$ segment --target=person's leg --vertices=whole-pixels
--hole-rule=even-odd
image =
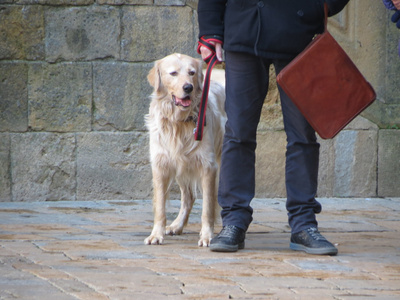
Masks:
[[[318,226],[315,215],[321,211],[321,205],[315,198],[317,190],[319,159],[319,149],[320,145],[317,141],[315,131],[309,124],[295,105],[282,89],[278,86],[280,94],[285,131],[287,136],[286,166],[285,173],[285,179],[287,195],[287,201],[286,206],[288,211],[289,223],[293,234],[308,228]],[[285,61],[278,61],[274,63],[277,75],[288,62]]]
[[[247,54],[231,52],[226,52],[226,100],[225,109],[228,117],[222,152],[218,200],[222,209],[221,213],[223,226],[234,225],[246,231],[252,220],[252,210],[250,203],[254,196],[255,190],[255,163],[256,133],[262,107],[268,88],[269,75],[268,68],[260,58]]]
[[[319,160],[319,144],[314,130],[291,100],[282,89],[278,86],[280,94],[285,131],[287,136],[286,164],[285,179],[287,195],[287,199],[286,206],[288,213],[289,224],[292,232],[291,238],[290,249],[304,251],[311,254],[324,254],[333,255],[337,254],[337,249],[318,232],[318,223],[315,215],[321,212],[321,204],[315,199],[317,191]],[[274,63],[277,75],[281,70],[289,62],[285,61],[278,61]]]
[[[245,233],[252,220],[252,210],[250,203],[255,193],[255,156],[257,127],[259,122],[263,103],[268,90],[269,74],[269,63],[266,63],[261,59],[249,54],[226,52],[226,98],[225,109],[228,117],[222,152],[218,199],[219,204],[222,208],[221,212],[223,228],[219,234],[211,240],[210,247],[211,251],[232,252],[244,248]]]

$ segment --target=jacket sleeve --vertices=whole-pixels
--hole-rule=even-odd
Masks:
[[[348,0],[325,0],[326,3],[327,1],[329,8],[329,16],[332,16],[338,13],[343,10],[343,9],[347,4],[350,1]]]
[[[227,0],[199,0],[197,12],[198,12],[199,32],[199,38],[206,35],[216,35],[222,37],[224,36],[224,20],[225,8]]]

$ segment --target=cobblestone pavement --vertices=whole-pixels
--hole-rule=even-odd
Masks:
[[[253,200],[254,220],[247,235],[246,248],[236,253],[215,253],[206,248],[197,248],[201,202],[196,202],[188,225],[183,235],[166,237],[164,246],[146,246],[143,242],[152,229],[152,206],[150,200],[132,201],[56,202],[0,203],[0,299],[132,299],[136,300],[165,299],[400,299],[400,198],[370,199],[325,199],[319,199],[325,210],[319,215],[320,231],[340,249],[337,256],[314,256],[289,250],[290,231],[287,225],[284,199],[257,199]],[[170,201],[167,209],[169,222],[176,216],[180,201]],[[219,222],[216,228],[217,233],[221,227]]]

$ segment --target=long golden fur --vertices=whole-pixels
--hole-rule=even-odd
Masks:
[[[197,187],[202,190],[203,202],[199,246],[208,246],[213,236],[216,206],[219,167],[226,117],[224,109],[225,94],[223,86],[215,82],[211,81],[205,124],[202,141],[195,141],[193,132],[195,128],[202,91],[203,78],[201,61],[185,55],[175,53],[155,62],[154,66],[148,74],[148,80],[154,89],[151,98],[149,113],[145,118],[150,138],[150,154],[152,170],[154,194],[153,198],[154,220],[154,225],[150,236],[145,239],[145,244],[162,244],[165,234],[170,235],[181,234],[188,220],[190,212],[194,203]],[[181,191],[181,207],[178,216],[170,225],[166,227],[166,213],[165,208],[170,185],[175,177]]]

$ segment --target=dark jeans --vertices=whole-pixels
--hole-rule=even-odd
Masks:
[[[253,210],[250,205],[255,193],[255,163],[256,133],[264,100],[268,91],[269,73],[269,65],[274,64],[277,74],[289,61],[263,59],[249,54],[230,52],[226,52],[226,110],[228,118],[222,153],[222,157],[218,198],[219,203],[222,208],[221,216],[223,221],[223,225],[236,225],[246,231],[251,222]],[[319,157],[319,145],[316,140],[315,132],[286,94],[279,87],[285,131],[287,136],[286,166],[285,179],[287,195],[286,205],[288,212],[289,224],[292,229],[292,233],[296,233],[311,226],[318,226],[315,215],[321,211],[321,204],[315,200],[317,188]]]

